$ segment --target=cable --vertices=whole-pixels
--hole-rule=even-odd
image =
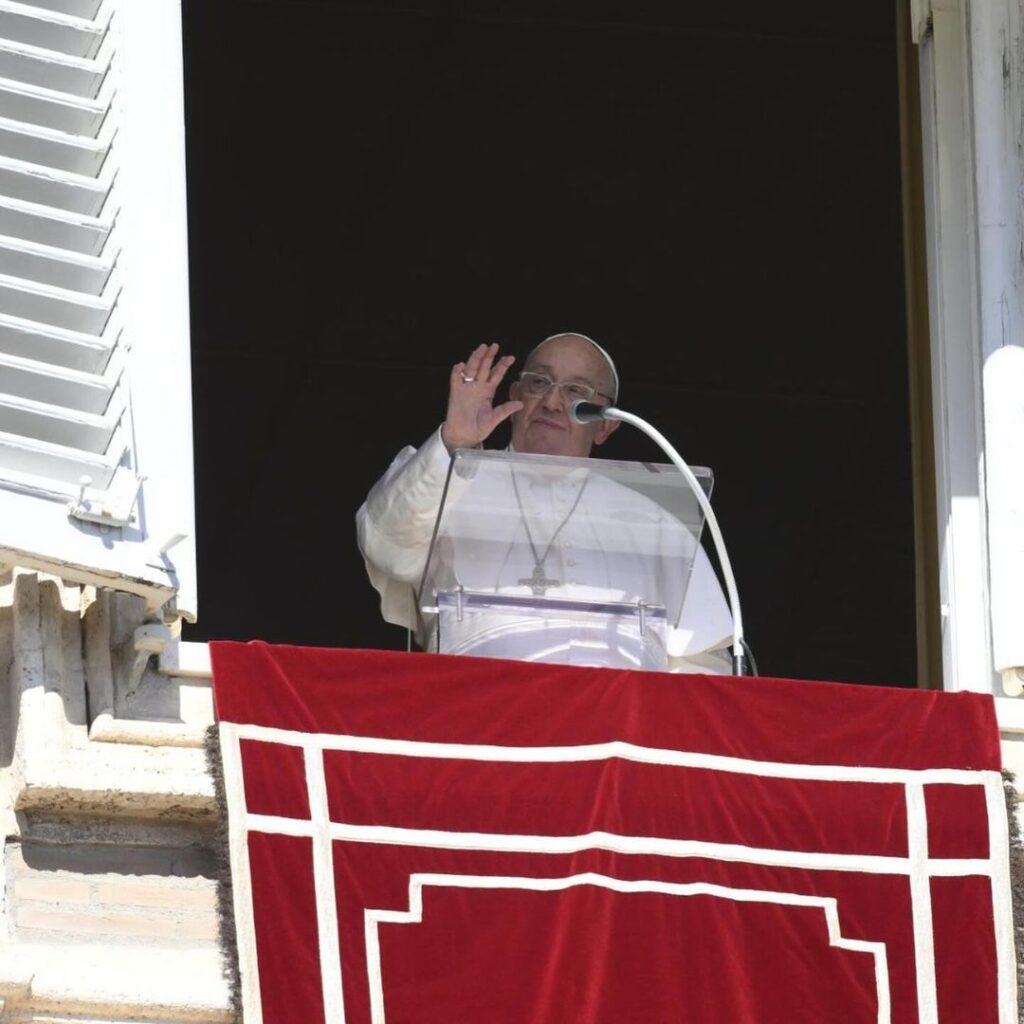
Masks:
[[[750,675],[755,676],[759,676],[760,675],[754,655],[751,648],[745,638],[740,639],[750,665]]]

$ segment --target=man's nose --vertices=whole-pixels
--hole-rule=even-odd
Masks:
[[[551,410],[565,411],[565,401],[562,389],[559,385],[552,385],[548,390],[544,398],[543,403],[544,407]]]

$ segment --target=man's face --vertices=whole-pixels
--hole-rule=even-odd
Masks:
[[[587,424],[577,424],[569,417],[569,405],[560,388],[552,388],[542,397],[528,397],[517,380],[510,389],[511,398],[524,402],[524,408],[512,416],[512,445],[517,452],[588,457],[593,445],[602,443],[618,425],[618,421],[603,421]],[[523,369],[544,374],[557,383],[577,383],[589,385],[604,393],[611,393],[610,375],[606,362],[594,346],[579,337],[564,335],[547,340],[531,355]],[[606,399],[595,395],[594,402],[607,405]]]

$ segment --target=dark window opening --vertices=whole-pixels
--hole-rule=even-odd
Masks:
[[[186,638],[234,638],[338,646],[403,648],[404,632],[383,622],[355,546],[353,517],[366,492],[403,444],[419,444],[443,418],[447,369],[480,341],[498,340],[518,354],[557,329],[590,333],[616,356],[623,383],[622,404],[658,424],[690,461],[716,470],[715,501],[743,597],[747,631],[763,674],[911,685],[915,680],[913,531],[901,234],[895,12],[884,5],[763,4],[747,0],[720,12],[667,3],[358,3],[185,0],[184,9],[200,620]],[[623,427],[601,451],[610,458],[660,458],[651,443]]]

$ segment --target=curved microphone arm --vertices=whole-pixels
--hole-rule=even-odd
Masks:
[[[661,448],[683,475],[698,501],[712,535],[725,580],[733,620],[732,667],[734,675],[745,675],[747,671],[747,661],[744,647],[742,614],[737,587],[723,537],[714,511],[695,475],[667,438],[649,423],[638,416],[612,406],[604,406],[582,401],[577,401],[572,404],[570,415],[577,423],[592,422],[601,419],[616,420],[630,424],[645,433]]]

